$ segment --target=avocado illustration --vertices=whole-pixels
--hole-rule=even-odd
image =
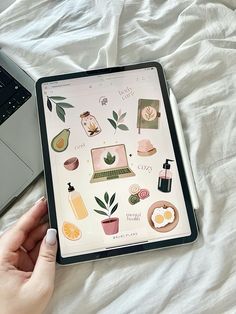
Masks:
[[[61,152],[65,150],[68,146],[69,142],[70,130],[68,129],[64,129],[54,137],[51,142],[51,146],[53,150],[57,152]]]

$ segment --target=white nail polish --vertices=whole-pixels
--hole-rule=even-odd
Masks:
[[[43,196],[34,203],[37,204],[45,200],[45,197]]]
[[[55,229],[48,229],[47,231],[46,238],[46,242],[47,244],[52,246],[56,244],[56,240],[57,230]]]

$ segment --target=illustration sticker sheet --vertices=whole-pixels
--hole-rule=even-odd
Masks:
[[[189,236],[191,232],[171,138],[157,70],[153,67],[148,67],[128,71],[42,83],[42,89],[55,202],[59,237],[62,257],[77,255],[142,243]]]

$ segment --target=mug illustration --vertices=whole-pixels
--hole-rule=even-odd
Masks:
[[[81,119],[81,123],[87,135],[87,136],[92,137],[98,135],[101,131],[101,129],[96,119],[93,115],[92,116],[88,110],[80,115]]]
[[[113,206],[115,199],[116,193],[114,193],[110,198],[108,193],[106,192],[105,191],[104,198],[104,203],[102,200],[95,196],[95,199],[97,203],[103,210],[98,210],[94,209],[95,212],[101,215],[109,216],[108,217],[108,218],[101,221],[102,226],[105,234],[110,235],[115,234],[119,232],[119,218],[116,217],[112,218],[110,216],[114,214],[118,207],[118,203],[117,203]]]

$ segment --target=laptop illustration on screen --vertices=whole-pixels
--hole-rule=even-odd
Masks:
[[[91,154],[94,172],[92,177],[90,181],[91,183],[104,181],[108,180],[128,177],[135,176],[135,173],[129,168],[125,146],[124,144],[118,144],[120,145],[115,145],[91,149]]]

